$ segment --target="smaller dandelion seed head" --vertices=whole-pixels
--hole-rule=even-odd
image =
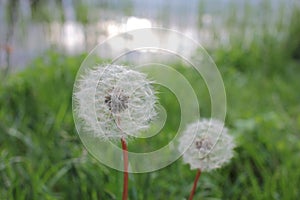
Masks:
[[[129,138],[132,136],[136,136],[142,131],[149,127],[149,123],[156,115],[155,105],[157,100],[152,86],[152,82],[148,80],[145,74],[134,70],[128,69],[127,67],[118,65],[101,65],[87,70],[79,79],[78,83],[75,87],[74,97],[75,103],[75,111],[82,124],[85,131],[97,137],[104,139],[113,140],[123,138]]]
[[[235,146],[234,141],[232,136],[228,134],[228,130],[224,127],[222,122],[218,120],[212,119],[202,119],[191,124],[187,126],[186,130],[183,133],[179,141],[179,149],[181,152],[185,151],[183,155],[183,162],[190,164],[191,169],[200,169],[203,171],[209,171],[214,169],[219,168],[230,161],[233,156],[233,150]]]

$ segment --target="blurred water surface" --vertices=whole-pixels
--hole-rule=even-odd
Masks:
[[[294,2],[293,0],[284,1],[278,0],[267,1],[263,0],[246,1],[230,0],[191,0],[187,1],[177,0],[168,1],[158,0],[147,1],[131,0],[120,1],[116,0],[103,0],[99,1],[93,0],[58,0],[54,1],[28,0],[0,0],[0,67],[10,65],[12,70],[24,68],[31,60],[45,51],[53,47],[69,54],[76,54],[89,51],[99,43],[114,35],[139,28],[162,27],[177,30],[198,41],[206,48],[213,48],[222,45],[230,45],[232,35],[240,35],[245,43],[266,30],[280,38],[290,16],[290,10]],[[174,39],[174,45],[181,49],[180,41]],[[158,38],[146,38],[153,41]],[[187,50],[193,52],[195,48]]]

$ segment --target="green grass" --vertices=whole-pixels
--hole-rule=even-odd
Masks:
[[[76,72],[84,56],[74,57],[67,57],[51,52],[34,61],[31,66],[24,71],[10,75],[0,87],[0,132],[0,191],[1,199],[119,199],[122,192],[122,174],[99,163],[88,154],[81,143],[74,127],[71,108],[71,96],[73,83]],[[261,71],[250,71],[242,72],[237,68],[224,65],[220,68],[225,84],[228,101],[228,110],[226,122],[232,133],[237,136],[238,145],[234,159],[228,166],[211,173],[204,173],[201,177],[195,199],[296,199],[300,194],[296,186],[300,184],[300,171],[298,162],[300,149],[300,108],[299,104],[300,96],[300,85],[298,64],[291,60],[286,60],[286,66],[281,73],[275,73],[271,76],[267,76]],[[130,175],[130,199],[183,199],[188,196],[196,172],[191,170],[179,160],[171,165],[161,170],[151,173]],[[177,69],[196,84],[198,80],[190,73],[188,68],[181,68],[179,63]],[[203,113],[209,114],[209,109]]]

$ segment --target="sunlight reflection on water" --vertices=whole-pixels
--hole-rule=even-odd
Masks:
[[[140,18],[133,16],[122,18],[120,22],[113,20],[109,20],[103,23],[93,26],[94,32],[99,33],[94,37],[85,32],[85,27],[76,22],[67,22],[62,25],[62,27],[50,26],[61,29],[61,33],[60,37],[54,37],[50,34],[50,38],[56,38],[56,40],[52,40],[52,42],[63,49],[70,54],[74,54],[91,50],[93,47],[109,38],[121,33],[143,28],[160,27],[158,23],[145,18]],[[212,31],[208,28],[198,29],[190,27],[184,29],[178,26],[172,26],[170,29],[176,30],[205,46],[211,46],[216,45],[215,43],[221,43],[225,44],[228,40],[228,34],[224,28],[219,32],[221,41],[214,41]],[[182,44],[180,38],[175,38],[165,35],[154,35],[150,33],[142,36],[136,40],[136,43],[143,43],[138,40],[147,41],[149,46],[160,47],[161,43],[166,44],[174,49],[183,49],[191,54],[196,50]],[[115,51],[119,45],[124,46],[128,38],[119,38],[115,40],[114,44],[108,47],[108,51]],[[206,14],[203,18],[208,27],[211,22],[211,17]],[[50,31],[50,33],[57,32],[57,31]],[[109,52],[106,54],[110,56]]]

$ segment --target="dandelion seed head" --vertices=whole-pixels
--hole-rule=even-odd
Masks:
[[[137,71],[131,70],[124,66],[116,65],[101,65],[87,70],[79,79],[78,83],[75,87],[74,97],[75,101],[75,111],[82,125],[85,132],[92,134],[96,137],[107,140],[113,140],[123,138],[127,139],[137,135],[142,131],[147,129],[152,118],[156,117],[155,105],[157,100],[152,86],[152,82],[147,79],[146,74]]]
[[[186,150],[183,155],[183,161],[188,164],[190,164],[191,169],[201,169],[201,171],[210,171],[214,169],[219,168],[230,161],[233,156],[233,150],[235,146],[234,140],[232,136],[228,134],[228,130],[224,127],[222,122],[218,120],[212,119],[203,119],[193,123],[189,125],[183,133],[179,141],[179,149],[182,153],[185,149]],[[189,143],[193,140],[192,144]]]

